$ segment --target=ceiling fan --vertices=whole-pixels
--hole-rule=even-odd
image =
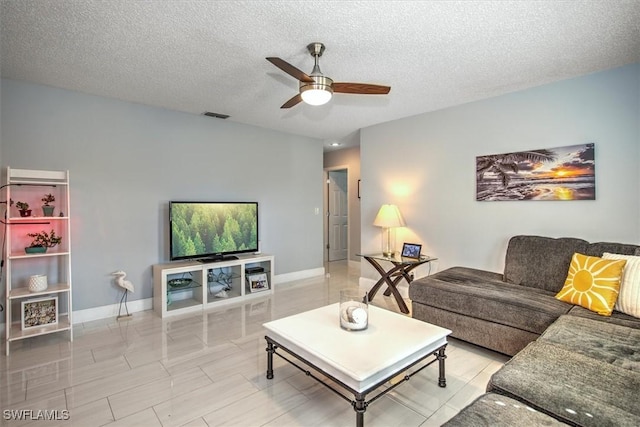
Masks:
[[[314,66],[312,72],[308,75],[289,63],[277,57],[267,57],[266,59],[281,70],[299,80],[299,93],[284,103],[281,107],[283,109],[292,107],[303,101],[308,104],[313,105],[322,105],[328,102],[331,98],[333,93],[361,94],[370,95],[379,95],[388,94],[390,90],[389,86],[360,83],[345,83],[335,82],[330,78],[323,75],[318,64],[319,58],[323,53],[325,49],[324,43],[314,42],[307,46],[308,51],[314,58]]]

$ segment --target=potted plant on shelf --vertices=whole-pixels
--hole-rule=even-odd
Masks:
[[[45,194],[45,195],[41,200],[44,204],[42,207],[44,216],[48,217],[52,217],[55,207],[50,205],[50,203],[55,201],[55,197],[51,194]]]
[[[31,215],[31,209],[29,209],[29,204],[25,202],[22,202],[18,201],[17,203],[16,201],[16,206],[18,209],[21,217],[30,217]]]
[[[42,231],[37,233],[29,233],[26,235],[33,238],[33,239],[29,247],[25,247],[25,252],[29,254],[36,253],[45,253],[49,247],[53,247],[61,243],[62,237],[56,235],[54,230],[51,230],[51,233],[47,233],[46,231]]]

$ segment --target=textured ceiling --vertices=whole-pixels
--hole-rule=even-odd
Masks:
[[[626,1],[312,1],[132,1],[2,0],[1,19],[1,76],[196,114],[209,111],[231,115],[229,120],[332,141],[343,140],[346,147],[357,141],[357,130],[367,126],[640,61],[640,0]],[[317,108],[303,104],[283,111],[279,106],[298,92],[297,81],[264,60],[268,56],[278,56],[309,74],[314,62],[304,46],[317,40],[327,46],[320,62],[323,73],[337,81],[373,83],[392,86],[389,96],[335,95],[331,103]]]

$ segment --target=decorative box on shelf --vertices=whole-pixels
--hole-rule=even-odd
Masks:
[[[246,276],[248,285],[251,292],[257,292],[269,290],[269,286],[267,277],[266,273],[259,273]]]
[[[23,330],[44,326],[54,325],[58,324],[58,296],[48,296],[41,298],[33,299],[21,301],[21,325]]]

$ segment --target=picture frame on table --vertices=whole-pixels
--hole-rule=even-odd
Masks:
[[[266,273],[259,273],[257,274],[252,274],[247,276],[247,281],[249,285],[250,292],[259,292],[269,290],[269,286],[267,277]]]
[[[403,244],[402,255],[400,255],[404,258],[420,259],[421,255],[421,250],[422,246],[421,244],[413,243],[405,243]]]
[[[48,296],[46,297],[21,301],[21,324],[22,330],[28,330],[44,326],[57,325],[58,323],[58,296]]]

